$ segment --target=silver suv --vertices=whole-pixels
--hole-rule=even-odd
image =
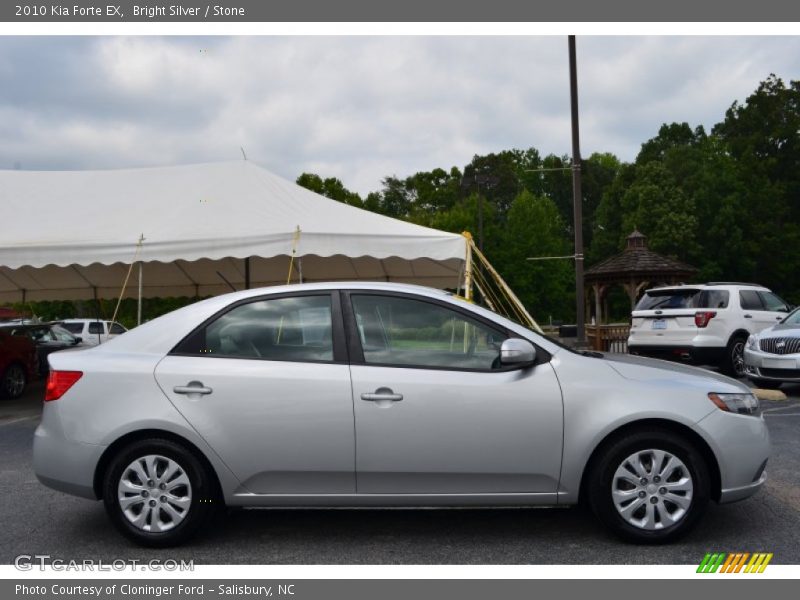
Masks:
[[[792,307],[767,288],[756,284],[715,282],[704,284],[671,286],[647,290],[633,311],[628,347],[629,353],[690,363],[718,366],[729,375],[740,377],[745,375],[744,348],[749,336],[774,325],[785,318]]]

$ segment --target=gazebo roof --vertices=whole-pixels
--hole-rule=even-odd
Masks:
[[[696,268],[680,261],[661,255],[648,249],[645,236],[636,229],[627,239],[627,247],[623,252],[598,263],[585,271],[585,279],[590,280],[615,279],[629,279],[633,277],[646,276],[646,277],[661,276],[669,278],[687,277],[697,272]]]

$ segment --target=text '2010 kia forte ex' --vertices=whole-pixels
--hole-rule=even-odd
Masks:
[[[501,316],[439,290],[406,285],[361,282],[296,285],[243,291],[209,299],[165,315],[88,351],[52,353],[42,421],[35,434],[34,461],[37,478],[55,489],[104,502],[113,524],[134,541],[155,547],[181,543],[199,529],[216,507],[356,507],[572,505],[585,500],[604,524],[626,540],[649,543],[672,541],[695,525],[709,501],[731,502],[751,496],[763,485],[769,449],[768,432],[752,391],[735,380],[691,367],[632,356],[574,352]]]

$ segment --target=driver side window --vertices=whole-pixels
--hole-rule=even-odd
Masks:
[[[361,295],[353,294],[351,298],[359,338],[367,364],[489,370],[500,369],[500,345],[507,336],[503,333],[457,311],[433,303],[395,296]]]

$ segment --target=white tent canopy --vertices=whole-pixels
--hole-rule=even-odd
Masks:
[[[361,279],[417,283],[434,287],[457,287],[463,268],[468,245],[464,237],[396,220],[330,200],[285,180],[246,160],[172,167],[98,171],[0,171],[0,302],[16,302],[28,300],[118,298],[131,263],[143,262],[142,296],[207,296],[230,291],[229,283],[237,288],[252,287],[286,283],[292,252],[296,256],[292,280],[297,282],[299,266],[304,281]],[[136,297],[138,269],[133,269],[125,296]]]

